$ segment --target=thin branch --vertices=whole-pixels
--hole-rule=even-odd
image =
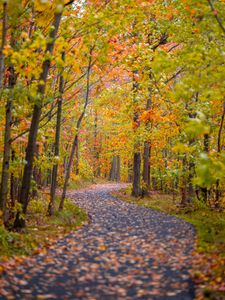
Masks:
[[[208,2],[210,6],[211,10],[219,25],[223,32],[225,33],[225,28],[222,22],[222,21],[218,15],[218,11],[216,10],[212,1],[210,0],[208,0]]]
[[[221,150],[221,138],[223,126],[225,115],[225,101],[223,104],[223,111],[220,124],[218,135],[218,139],[217,143],[218,147],[218,151],[220,154]]]
[[[74,0],[72,0],[64,4],[64,7],[68,6],[74,2]]]
[[[181,73],[186,69],[182,68],[179,70],[173,75],[168,79],[167,80],[166,79],[164,83],[166,84],[170,82],[170,81],[174,79]]]

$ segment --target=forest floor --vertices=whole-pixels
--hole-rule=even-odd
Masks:
[[[94,186],[81,190],[73,190],[68,192],[68,196],[89,214],[90,222],[79,229],[62,238],[46,251],[19,261],[11,259],[1,277],[0,282],[0,299],[110,299],[172,299],[183,300],[194,299],[194,287],[189,273],[192,263],[192,252],[195,242],[195,234],[192,225],[184,221],[160,212],[120,200],[110,194],[126,186],[122,184],[103,184]]]

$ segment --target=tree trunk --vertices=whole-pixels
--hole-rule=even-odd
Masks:
[[[137,137],[137,140],[134,145],[133,162],[133,177],[132,194],[134,197],[138,197],[142,195],[140,178],[141,166],[141,159],[140,146],[139,137]],[[139,123],[138,119],[139,117],[137,111],[137,94],[139,86],[136,76],[138,76],[138,71],[136,70],[134,71],[133,72],[133,96],[134,112],[134,116],[133,120],[134,122],[134,131],[136,134],[136,129],[139,127]]]
[[[5,220],[5,216],[6,206],[8,191],[9,168],[10,152],[10,141],[11,119],[11,107],[12,105],[11,100],[8,100],[6,104],[5,126],[4,139],[4,149],[2,167],[1,185],[0,188],[0,210],[2,210],[3,216],[3,223]],[[4,67],[4,50],[6,42],[7,26],[7,3],[6,1],[3,5],[2,29],[2,39],[0,51],[0,89],[3,89]]]
[[[142,174],[144,185],[142,191],[143,196],[147,194],[150,187],[150,143],[149,141],[145,141],[144,143],[143,162],[143,174]],[[150,110],[150,109],[152,105],[152,89],[150,86],[149,91],[149,96],[147,100],[146,107],[146,111]],[[146,130],[149,131],[150,129],[150,125],[148,122],[146,125]],[[151,79],[151,73],[150,75],[150,81]]]
[[[62,211],[64,206],[65,196],[66,198],[66,193],[70,177],[71,171],[72,166],[74,158],[76,146],[77,146],[78,139],[78,135],[76,135],[74,139],[70,155],[69,160],[66,171],[66,174],[63,187],[63,190],[59,207],[59,211]]]
[[[133,181],[132,196],[137,197],[141,196],[142,193],[140,183],[140,178],[141,160],[141,153],[139,152],[135,153],[134,152],[133,161]]]
[[[115,154],[112,158],[110,173],[109,180],[114,181],[115,181],[116,177],[116,158]]]
[[[98,117],[97,110],[95,111],[94,122],[94,176],[96,177],[100,177],[101,169],[100,170],[99,157],[99,148],[97,144],[97,138],[98,128],[97,130],[98,124]]]
[[[77,122],[76,129],[76,135],[75,135],[71,151],[68,164],[66,170],[65,178],[64,183],[63,190],[60,203],[59,206],[59,211],[62,211],[64,206],[64,203],[66,195],[67,187],[69,182],[71,171],[72,166],[76,149],[78,146],[78,142],[79,130],[88,105],[90,89],[90,79],[92,63],[92,54],[94,47],[94,46],[90,48],[89,59],[87,70],[87,78],[86,91],[84,107],[82,112]]]
[[[210,135],[206,134],[204,136],[204,152],[208,154],[209,152],[209,136]],[[207,203],[208,199],[208,190],[205,186],[205,188],[201,188],[202,196],[204,202]]]
[[[79,175],[79,137],[78,137],[76,146],[75,151],[75,174],[78,175]]]
[[[8,192],[8,185],[10,174],[9,175],[10,157],[11,147],[10,143],[11,133],[11,129],[12,109],[12,100],[8,100],[6,104],[5,128],[4,139],[4,151],[3,155],[2,172],[1,182],[0,195],[0,209],[1,209],[3,213],[3,217],[4,221],[6,221],[5,219],[6,207]]]
[[[62,105],[64,88],[64,84],[63,69],[62,72],[60,76],[59,89],[59,93],[57,109],[56,134],[55,132],[55,136],[54,153],[55,158],[59,156],[60,138],[61,125],[62,111]],[[53,167],[52,173],[51,184],[50,196],[50,200],[48,208],[48,213],[50,216],[54,214],[55,210],[55,197],[57,185],[57,183],[58,163],[55,163]],[[63,52],[62,55],[62,59],[65,60],[65,52]]]
[[[34,158],[35,148],[37,137],[39,123],[42,110],[42,99],[40,103],[34,105],[34,106],[31,124],[29,132],[28,141],[25,160],[27,162],[24,168],[21,190],[19,199],[19,203],[22,205],[22,209],[23,217],[20,211],[17,212],[16,218],[14,224],[14,229],[19,229],[25,227],[25,220],[24,215],[26,215],[29,197]],[[52,26],[52,31],[51,31],[48,44],[47,44],[45,53],[49,53],[52,54],[55,42],[56,37],[58,32],[60,22],[62,15],[61,11],[60,13],[55,13],[55,14]],[[43,62],[42,68],[42,72],[39,79],[39,83],[37,92],[41,97],[43,99],[45,92],[46,85],[48,73],[50,68],[50,60],[48,59]]]
[[[187,204],[187,181],[186,176],[187,160],[186,156],[185,154],[182,160],[182,165],[183,169],[182,173],[183,173],[181,177],[181,206],[185,207]]]
[[[219,154],[221,151],[221,140],[223,127],[225,116],[225,101],[223,104],[223,109],[220,125],[218,133],[217,144],[217,150]],[[220,198],[221,194],[220,189],[220,183],[219,178],[216,183],[216,192],[215,207],[218,208],[220,207]]]
[[[11,201],[10,206],[13,210],[14,209],[16,201],[17,193],[16,181],[15,177],[13,173],[11,173],[10,184],[10,199]],[[11,159],[12,163],[15,159],[15,150],[12,150]],[[14,214],[15,213],[11,214],[13,216]]]
[[[3,53],[5,46],[6,42],[7,28],[7,3],[6,0],[3,4],[3,8],[2,25],[2,35],[1,40],[2,40],[1,44],[0,53],[0,89],[4,88],[3,87],[4,69],[4,53]]]
[[[150,187],[150,146],[149,142],[145,141],[144,144],[143,161],[143,175],[142,173],[144,185],[142,192],[144,196],[145,195],[147,194]]]
[[[6,222],[6,220],[4,216],[6,211],[6,206],[8,194],[9,179],[10,177],[9,168],[10,164],[11,146],[11,134],[12,112],[12,96],[13,95],[9,94],[6,105],[5,125],[4,142],[4,151],[3,155],[2,172],[1,182],[0,193],[0,208],[3,212],[3,218]],[[16,83],[17,76],[16,76],[13,65],[12,64],[9,68],[9,76],[7,86],[10,90],[12,90]]]
[[[194,189],[192,181],[194,176],[194,172],[195,164],[193,162],[189,162],[188,167],[189,172],[188,176],[188,180],[187,195],[187,204],[189,204],[193,201],[194,193]]]
[[[38,189],[42,186],[41,177],[41,173],[40,169],[36,164],[33,169],[33,179],[35,183],[35,185],[32,189],[32,197],[34,198],[38,196]],[[34,158],[38,160],[39,156],[39,146],[37,143],[35,146]]]
[[[121,163],[120,159],[120,155],[117,155],[116,158],[116,181],[119,182],[120,182],[120,161]]]

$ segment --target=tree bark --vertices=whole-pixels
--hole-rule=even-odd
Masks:
[[[12,107],[13,103],[12,100],[12,96],[13,95],[9,94],[6,104],[5,122],[4,143],[3,161],[2,166],[2,175],[1,179],[0,196],[0,208],[3,212],[3,218],[5,222],[6,220],[6,206],[8,194],[9,179],[10,177],[9,168],[10,164],[11,148],[11,134],[12,112]],[[9,72],[7,87],[10,90],[12,90],[16,83],[16,76],[13,65],[11,65],[8,70]]]
[[[144,185],[142,191],[143,196],[147,194],[150,187],[150,147],[150,143],[149,141],[145,141],[144,143],[143,162],[143,174],[142,174]],[[146,109],[147,111],[150,110],[152,103],[152,89],[150,86],[149,91],[149,96],[146,105]],[[147,123],[146,125],[146,129],[147,131],[150,130],[149,125],[151,124]],[[151,74],[150,76],[150,81],[151,79]]]
[[[140,177],[141,159],[141,153],[139,152],[135,152],[133,158],[133,181],[132,196],[137,197],[141,196],[142,193],[140,185]]]
[[[7,101],[6,106],[5,128],[4,137],[4,149],[2,167],[2,173],[0,191],[0,210],[2,210],[3,216],[3,222],[5,219],[5,214],[6,204],[8,192],[8,182],[9,174],[8,174],[10,154],[10,130],[11,124],[10,126],[11,120],[11,101]],[[4,53],[3,53],[5,46],[6,42],[7,26],[7,2],[4,2],[3,5],[2,29],[2,39],[0,51],[0,89],[3,89],[4,67]]]
[[[12,100],[8,100],[6,104],[5,126],[4,139],[4,151],[3,155],[2,172],[1,180],[0,197],[0,209],[2,210],[3,214],[3,219],[5,223],[6,219],[5,221],[6,206],[8,193],[8,185],[9,179],[10,173],[9,175],[10,157],[11,147],[10,143],[11,131],[12,108]]]
[[[224,124],[225,114],[225,101],[223,104],[223,110],[220,125],[218,133],[217,144],[217,152],[220,153],[221,151],[221,142],[222,132]],[[221,194],[220,189],[220,182],[219,178],[216,182],[216,192],[215,207],[218,208],[220,207],[220,198]]]
[[[117,156],[113,155],[111,163],[111,167],[110,172],[109,180],[114,181],[115,181],[116,175],[116,157]]]
[[[208,154],[209,152],[209,136],[210,135],[206,134],[204,136],[204,152]],[[208,190],[205,186],[205,188],[201,188],[202,196],[204,202],[207,203],[208,199]]]
[[[3,5],[3,9],[2,26],[2,39],[0,51],[0,89],[4,88],[3,87],[4,69],[4,54],[3,52],[6,44],[7,26],[7,2],[4,2]]]
[[[59,149],[60,145],[60,135],[61,127],[62,109],[62,105],[64,88],[64,84],[63,69],[60,75],[59,90],[59,94],[57,108],[57,113],[56,130],[55,137],[54,152],[54,156],[58,158],[60,151]],[[49,205],[48,208],[48,215],[53,215],[55,211],[55,197],[57,185],[57,183],[58,163],[54,163],[56,164],[53,166],[51,182],[50,199]],[[62,55],[62,59],[65,60],[65,52],[63,52]]]
[[[100,177],[101,169],[100,170],[99,157],[99,148],[97,144],[98,127],[98,117],[97,110],[95,111],[94,120],[94,176],[96,177]]]
[[[10,186],[10,207],[13,208],[15,207],[17,192],[17,183],[15,177],[13,173],[11,173]],[[15,150],[12,150],[11,159],[12,163],[15,159]],[[11,214],[14,215],[14,214],[15,213]]]
[[[121,165],[120,155],[117,155],[116,158],[116,181],[119,182],[120,182],[120,163]]]
[[[144,144],[143,161],[143,181],[145,185],[145,187],[143,189],[143,194],[146,194],[147,192],[150,187],[150,155],[151,151],[150,145],[148,141],[145,141]]]
[[[187,204],[187,184],[186,173],[187,163],[187,159],[186,154],[185,154],[182,160],[182,169],[183,167],[182,173],[183,173],[181,177],[181,206],[185,207]]]
[[[141,184],[140,180],[141,176],[140,177],[141,167],[141,161],[140,144],[138,136],[137,138],[137,142],[136,140],[134,145],[133,162],[133,179],[132,192],[132,196],[137,197],[141,196],[142,193],[141,188]],[[134,71],[133,72],[133,91],[134,117],[133,119],[134,123],[134,132],[136,132],[136,128],[139,126],[138,115],[136,106],[137,104],[137,100],[136,98],[139,86],[136,76],[138,76],[138,71],[136,70]]]
[[[78,137],[76,146],[75,151],[75,174],[78,175],[79,175],[79,137]]]
[[[16,217],[14,224],[14,228],[17,229],[23,228],[26,225],[24,216],[26,215],[29,198],[30,187],[33,167],[34,156],[38,130],[39,123],[42,110],[42,102],[45,92],[46,85],[48,73],[50,68],[50,60],[48,59],[43,62],[42,68],[42,72],[39,79],[39,83],[37,91],[38,95],[40,95],[41,99],[42,99],[39,104],[35,104],[34,106],[31,124],[28,137],[28,141],[25,160],[26,160],[26,164],[24,168],[22,183],[19,201],[22,207],[22,216],[20,211],[18,211]],[[52,30],[49,37],[49,41],[46,47],[45,53],[49,53],[52,54],[53,52],[55,41],[58,31],[62,15],[62,12],[55,14],[52,26]]]
[[[90,79],[92,63],[92,52],[94,48],[94,46],[90,48],[89,59],[89,61],[87,69],[86,90],[85,101],[84,105],[83,110],[77,122],[76,128],[76,132],[73,143],[69,159],[68,165],[67,165],[65,177],[61,199],[59,206],[59,211],[63,211],[64,203],[66,196],[67,189],[70,177],[75,153],[76,149],[78,146],[79,130],[88,105],[90,89]]]

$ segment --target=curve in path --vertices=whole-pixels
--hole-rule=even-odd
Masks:
[[[68,196],[87,211],[91,217],[91,223],[70,234],[53,245],[46,254],[38,255],[28,259],[17,268],[10,271],[0,281],[1,286],[0,291],[2,295],[0,299],[82,299],[86,300],[149,299],[175,299],[185,300],[194,299],[193,286],[188,271],[191,264],[191,252],[193,247],[194,231],[191,225],[174,217],[152,210],[119,200],[111,196],[109,192],[122,188],[121,184],[96,185],[88,189],[80,191],[70,191]]]

